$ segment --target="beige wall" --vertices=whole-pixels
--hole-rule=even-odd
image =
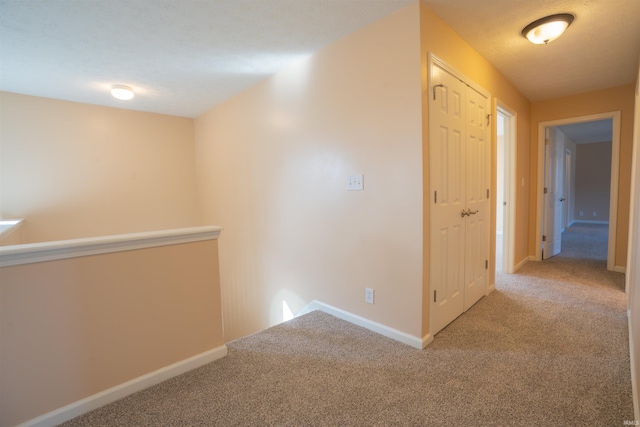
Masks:
[[[420,2],[422,71],[423,103],[423,151],[424,177],[423,188],[429,190],[428,156],[428,122],[427,118],[429,86],[427,79],[427,53],[432,52],[491,93],[492,103],[497,98],[517,113],[516,146],[516,181],[515,250],[514,257],[516,265],[527,257],[529,210],[529,172],[530,102],[493,67],[444,22],[425,5]],[[430,197],[424,197],[424,255],[423,330],[428,332],[429,287],[428,283],[429,273],[428,269],[429,251],[429,206]],[[495,211],[491,219],[490,283],[495,283]],[[496,160],[495,151],[496,119],[492,123],[492,194],[496,195]],[[494,119],[497,112],[493,111]]]
[[[0,170],[2,209],[1,218],[25,218],[23,237],[26,243],[195,226],[200,225],[200,215],[196,197],[193,120],[183,118],[41,98],[4,92],[0,94]]]
[[[199,193],[203,204],[203,221],[225,227],[220,246],[225,340],[231,340],[282,321],[284,300],[294,314],[314,299],[421,338],[422,228],[422,177],[420,55],[418,2],[345,38],[272,77],[196,119],[196,147]],[[364,192],[346,192],[347,176],[364,173]],[[365,303],[365,287],[375,288],[375,305]]]
[[[531,164],[531,184],[529,226],[529,253],[532,257],[535,253],[536,237],[536,210],[538,159],[538,123],[543,122],[585,116],[616,111],[621,111],[621,128],[620,139],[617,223],[615,267],[621,267],[626,266],[628,236],[629,204],[630,184],[635,84],[586,93],[578,95],[533,103],[531,113],[531,144],[530,148]]]
[[[1,357],[0,374],[0,426],[12,426],[161,368],[223,345],[217,252],[217,240],[174,245],[0,268]]]
[[[589,144],[577,144],[576,149],[575,193],[574,218],[579,221],[602,221],[607,222],[609,218],[610,186],[611,176],[611,165],[612,149],[611,142],[602,142]],[[583,216],[578,215],[582,210]]]

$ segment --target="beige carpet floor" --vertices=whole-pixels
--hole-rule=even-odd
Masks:
[[[439,333],[425,350],[417,350],[321,312],[314,312],[228,344],[229,356],[67,422],[63,426],[498,426],[622,426],[625,420],[633,420],[626,311],[623,274],[607,272],[601,255],[606,253],[606,226],[603,252],[602,227],[572,227],[565,232],[563,255],[544,262],[528,262],[516,275],[499,274],[496,290]]]

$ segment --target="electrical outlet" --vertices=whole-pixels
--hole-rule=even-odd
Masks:
[[[583,211],[579,211],[579,216],[582,217],[584,216],[584,212]]]
[[[592,213],[593,217],[596,217],[597,216],[597,212],[595,211]]]
[[[363,175],[351,175],[353,176],[348,176],[347,185],[347,191],[362,191],[363,189]]]
[[[374,304],[374,290],[370,288],[366,288],[365,295],[365,301],[370,304]]]

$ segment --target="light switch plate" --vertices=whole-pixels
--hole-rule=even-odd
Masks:
[[[352,176],[348,176],[347,191],[362,191],[363,189],[363,175],[350,175]]]

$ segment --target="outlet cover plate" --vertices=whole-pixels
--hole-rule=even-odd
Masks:
[[[370,288],[366,288],[365,295],[365,301],[370,304],[374,304],[374,290]]]
[[[347,191],[363,191],[363,175],[350,175],[352,176],[348,176],[347,185]]]

